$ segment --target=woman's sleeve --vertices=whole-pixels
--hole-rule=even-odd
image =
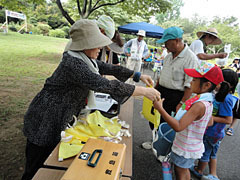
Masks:
[[[105,63],[101,61],[96,60],[98,61],[97,62],[99,69],[99,73],[102,75],[112,75],[119,80],[125,82],[127,80],[133,75],[134,71],[131,70],[122,66],[117,66],[110,64]]]
[[[65,66],[68,76],[69,74],[68,80],[72,83],[83,88],[88,88],[86,89],[92,90],[96,92],[106,93],[111,95],[111,97],[120,103],[125,102],[125,100],[129,98],[133,93],[135,89],[134,85],[127,84],[118,80],[109,80],[105,78],[98,74],[92,72],[89,68],[86,63],[85,64],[82,60],[72,57],[70,58],[73,59],[68,62]],[[132,73],[128,73],[129,76]]]

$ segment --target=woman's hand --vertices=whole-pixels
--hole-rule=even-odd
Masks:
[[[152,101],[156,101],[160,100],[160,92],[157,90],[153,88],[149,88],[141,86],[135,86],[135,89],[132,95],[135,96],[144,96],[151,100]]]
[[[161,99],[160,96],[160,92],[157,90],[153,88],[146,88],[145,91],[145,95],[144,96],[153,101],[159,101]]]
[[[146,84],[148,86],[153,86],[153,81],[151,77],[152,76],[142,74],[140,78],[140,80]]]

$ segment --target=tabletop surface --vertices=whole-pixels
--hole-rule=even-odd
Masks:
[[[61,162],[58,161],[58,157],[59,143],[44,163],[45,166],[49,166],[58,168],[67,169],[73,161],[74,157],[66,159]],[[126,144],[126,156],[125,163],[123,171],[123,175],[132,177],[132,138],[133,140],[132,136],[131,137],[123,137],[122,141],[119,143]],[[133,110],[133,103],[134,101],[132,97],[129,99],[122,105],[121,106],[119,117],[122,120],[126,121],[130,126],[129,131],[131,135],[132,135],[132,130]]]
[[[64,170],[60,170],[45,168],[40,168],[37,172],[33,178],[33,180],[49,180],[47,179],[51,180],[49,179],[54,180],[60,180],[62,176],[63,176],[65,172]]]
[[[66,171],[64,170],[60,170],[45,168],[40,168],[37,172],[33,178],[33,180],[60,180],[63,176]],[[129,177],[121,177],[120,180],[131,180],[131,178]]]

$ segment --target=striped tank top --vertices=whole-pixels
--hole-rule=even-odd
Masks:
[[[205,105],[206,109],[205,113],[201,119],[193,121],[187,128],[180,132],[177,132],[173,143],[172,150],[175,153],[180,156],[187,158],[197,159],[201,158],[202,155],[205,150],[204,147],[203,140],[203,136],[205,132],[208,123],[212,115],[213,105],[207,101],[200,101]]]

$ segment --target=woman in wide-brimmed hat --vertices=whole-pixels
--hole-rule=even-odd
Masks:
[[[81,111],[87,106],[91,108],[94,104],[94,92],[98,92],[107,93],[120,104],[124,103],[130,96],[139,96],[143,95],[152,100],[160,100],[160,93],[153,88],[148,88],[141,86],[136,86],[124,83],[127,79],[131,77],[137,82],[141,80],[149,85],[153,85],[151,77],[146,75],[141,75],[141,73],[133,71],[121,66],[116,66],[96,60],[101,47],[108,45],[113,42],[109,38],[101,33],[95,21],[83,19],[76,22],[70,29],[70,36],[72,40],[69,46],[69,50],[63,54],[62,60],[54,72],[51,77],[47,78],[43,88],[35,97],[31,103],[24,117],[24,134],[27,138],[26,153],[26,165],[24,174],[22,179],[31,179],[60,140],[60,134],[66,127],[68,123],[72,121],[73,115],[78,116]],[[108,80],[101,75],[114,75],[119,80]]]
[[[203,60],[209,60],[217,58],[225,58],[227,55],[227,53],[223,53],[209,54],[206,53],[206,47],[209,45],[218,45],[222,43],[221,39],[218,37],[218,33],[216,29],[214,28],[210,28],[206,31],[201,31],[197,32],[197,35],[199,39],[192,42],[191,46],[190,44],[190,49],[196,54],[199,60],[200,63],[202,59]]]

